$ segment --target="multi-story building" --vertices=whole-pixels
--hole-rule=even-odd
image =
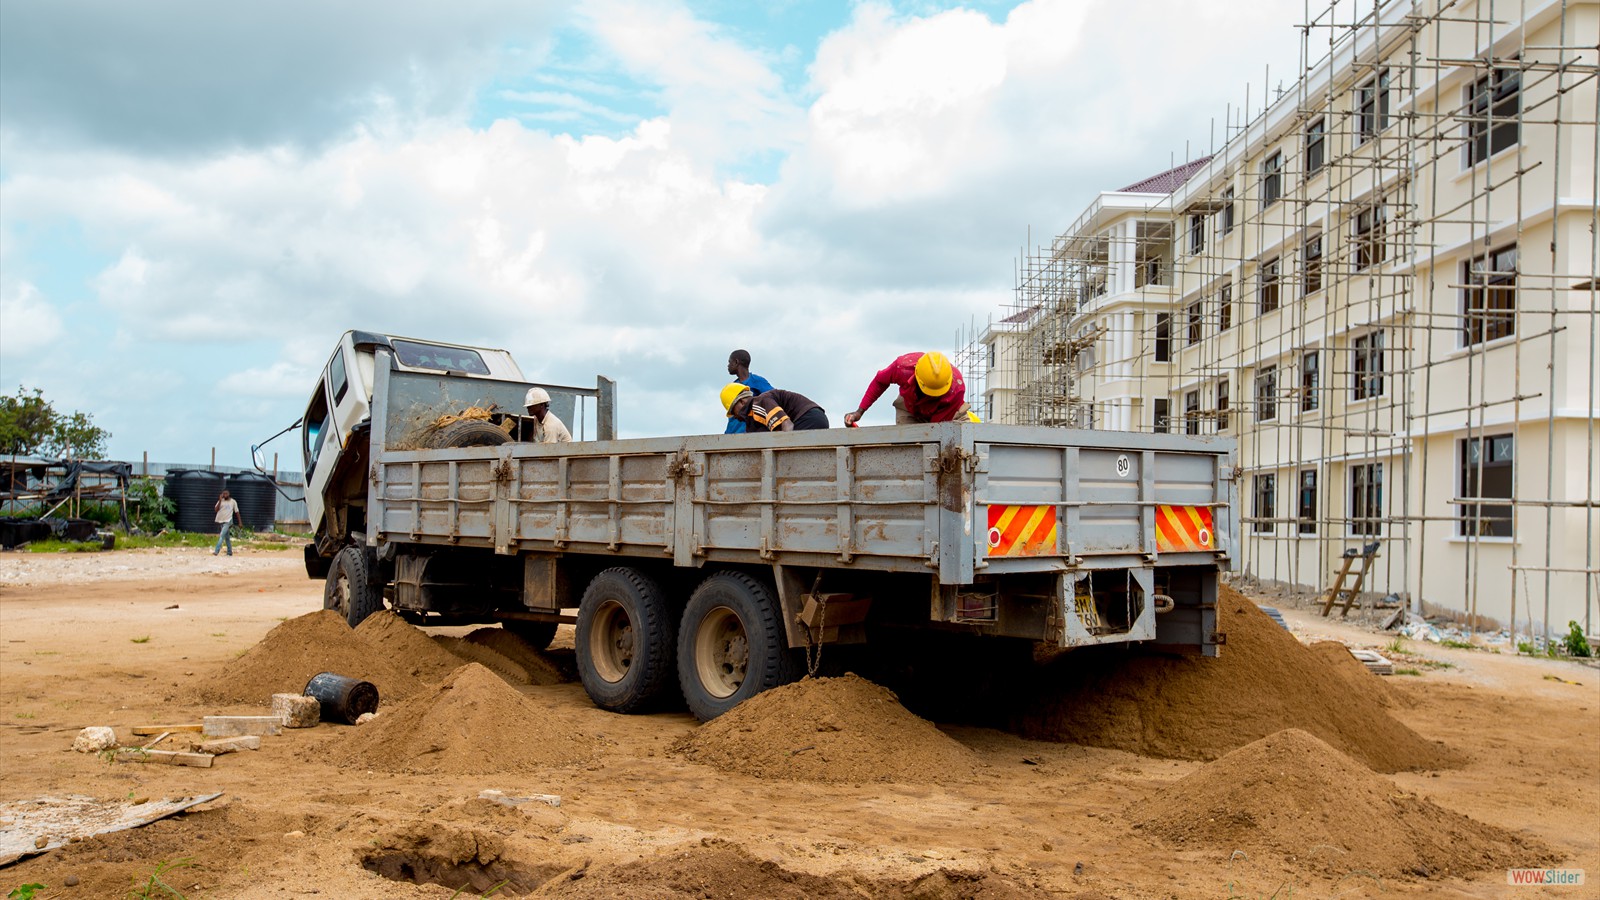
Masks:
[[[1352,21],[1336,22],[1331,8],[1303,31],[1307,74],[1257,114],[1237,122],[1214,154],[1094,200],[1072,226],[1020,266],[1017,305],[981,337],[986,404],[994,421],[1226,435],[1238,439],[1243,530],[1238,562],[1251,576],[1309,587],[1325,585],[1347,549],[1376,542],[1380,551],[1366,588],[1461,614],[1477,627],[1600,628],[1600,357],[1597,67],[1600,3],[1546,0],[1519,5],[1392,0]]]

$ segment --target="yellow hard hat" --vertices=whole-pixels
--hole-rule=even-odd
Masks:
[[[953,381],[953,368],[949,360],[944,354],[935,351],[926,353],[917,361],[914,369],[915,379],[922,393],[931,397],[942,396],[949,391]]]
[[[720,391],[720,398],[725,411],[731,417],[731,406],[744,394],[751,393],[749,387],[741,383],[735,382],[727,385]]]

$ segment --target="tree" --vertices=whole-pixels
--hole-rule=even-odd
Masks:
[[[104,457],[111,433],[92,423],[92,414],[76,411],[66,414],[57,411],[50,402],[44,399],[41,390],[35,388],[31,393],[24,387],[19,386],[16,396],[0,396],[0,453],[22,455],[70,456],[80,459],[99,459]]]

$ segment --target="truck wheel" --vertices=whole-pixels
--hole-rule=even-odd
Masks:
[[[548,622],[538,622],[518,620],[506,620],[501,623],[505,630],[517,636],[537,650],[544,650],[548,648],[553,640],[558,627],[558,623]]]
[[[345,546],[334,556],[329,567],[325,588],[324,608],[338,611],[353,628],[359,625],[364,619],[383,608],[383,583],[376,578],[377,562],[365,547]]]
[[[754,578],[739,572],[720,572],[704,580],[693,593],[684,612],[678,639],[678,669],[680,685],[690,710],[703,722],[716,717],[753,695],[796,679],[801,670],[794,653],[788,648],[777,601],[770,589]]]
[[[661,696],[672,685],[675,624],[660,585],[634,568],[619,567],[603,570],[589,583],[580,601],[575,634],[576,659],[581,680],[590,698],[601,708],[620,713],[637,712]]]
[[[496,446],[510,442],[510,435],[498,426],[485,420],[475,419],[463,419],[429,432],[423,442],[429,448],[451,448],[485,446]]]

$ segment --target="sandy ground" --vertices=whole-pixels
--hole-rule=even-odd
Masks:
[[[772,871],[804,897],[824,883],[851,886],[842,896],[874,896],[941,870],[988,876],[972,890],[908,888],[894,896],[1002,896],[982,891],[1015,888],[1004,896],[1152,898],[1231,897],[1600,897],[1600,669],[1431,646],[1418,652],[1452,666],[1394,680],[1408,702],[1395,715],[1427,738],[1443,740],[1470,760],[1461,769],[1393,775],[1397,784],[1448,809],[1541,840],[1588,873],[1589,884],[1575,889],[1508,887],[1504,871],[1480,872],[1469,878],[1375,879],[1354,871],[1336,877],[1284,857],[1172,849],[1132,828],[1125,811],[1202,765],[1094,748],[1033,742],[990,729],[944,728],[982,759],[977,773],[910,784],[833,785],[774,782],[725,773],[687,762],[669,749],[698,726],[686,712],[624,717],[595,710],[578,684],[520,689],[557,700],[607,745],[593,762],[517,776],[402,776],[340,769],[317,762],[317,748],[337,738],[337,725],[290,731],[254,752],[220,757],[210,769],[112,763],[68,748],[85,725],[129,726],[182,721],[227,711],[194,704],[197,679],[252,646],[281,621],[320,608],[321,584],[305,580],[297,552],[247,552],[220,560],[199,549],[50,555],[0,553],[0,802],[74,793],[107,800],[175,797],[222,791],[223,797],[194,811],[135,830],[97,837],[0,869],[0,893],[32,881],[50,886],[39,897],[123,897],[165,862],[187,861],[165,877],[186,898],[323,897],[452,897],[453,889],[386,879],[362,860],[455,855],[537,883],[552,876],[568,887],[599,867],[683,852],[705,861],[701,888],[648,896],[769,896]],[[1285,611],[1296,634],[1380,648],[1388,638],[1301,611]],[[534,804],[513,810],[473,798],[488,789],[561,795],[559,809]],[[730,847],[782,868],[745,871]],[[795,882],[802,874],[834,881]]]

